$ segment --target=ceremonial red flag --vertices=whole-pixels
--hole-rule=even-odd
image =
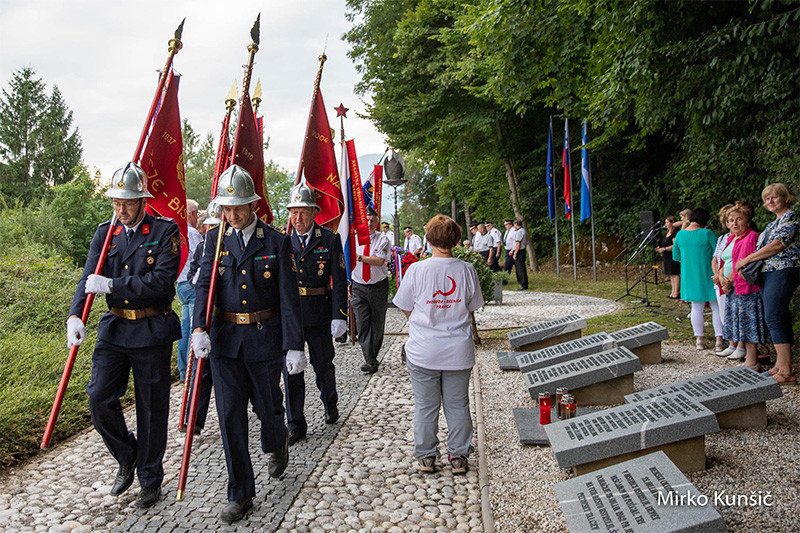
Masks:
[[[381,212],[382,190],[382,179],[383,169],[382,165],[375,164],[372,175],[372,181],[374,189],[373,196],[373,201],[374,209],[380,218]]]
[[[141,166],[148,177],[148,190],[155,198],[148,199],[146,209],[151,215],[168,217],[173,219],[178,223],[181,237],[181,254],[180,271],[188,258],[187,215],[182,135],[177,93],[178,93],[179,77],[170,71],[162,95],[159,107],[154,118],[142,159]]]
[[[239,131],[237,131],[235,143],[236,153],[232,155],[232,164],[236,164],[248,171],[252,178],[255,186],[255,191],[261,198],[256,205],[255,212],[260,219],[268,224],[272,222],[273,216],[269,201],[268,193],[265,182],[263,150],[263,146],[248,94],[244,94],[239,112]]]
[[[317,90],[312,106],[303,151],[303,161],[301,161],[302,175],[297,176],[297,183],[304,177],[307,184],[316,191],[316,201],[320,209],[315,218],[317,223],[328,227],[336,231],[344,209],[344,198],[334,152],[331,132],[321,90]]]
[[[230,165],[229,161],[230,157],[230,145],[228,135],[230,119],[230,112],[227,112],[222,124],[219,142],[215,162],[214,173],[212,177],[211,199],[215,198],[217,194],[217,186],[219,177],[224,170]]]
[[[346,141],[347,155],[347,163],[350,176],[351,186],[352,203],[353,209],[352,218],[359,244],[364,245],[369,244],[369,235],[368,224],[366,216],[366,207],[363,192],[361,179],[354,142],[354,139]]]

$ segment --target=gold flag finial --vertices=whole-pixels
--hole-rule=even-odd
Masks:
[[[261,87],[260,78],[259,79],[258,77],[256,86],[253,92],[253,101],[255,102],[259,102],[261,101],[262,91]]]
[[[226,105],[230,105],[231,101],[234,105],[238,99],[238,93],[237,84],[235,79],[226,97],[225,101]]]

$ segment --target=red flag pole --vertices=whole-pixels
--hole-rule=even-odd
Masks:
[[[63,400],[74,365],[79,346],[73,345],[70,349],[68,356],[46,426],[40,446],[42,450],[50,446],[54,429]],[[175,32],[174,38],[169,40],[168,59],[160,78],[159,83],[134,156],[133,161],[137,163],[140,157],[142,148],[155,112],[156,105],[164,86],[167,71],[170,69],[174,55],[182,48],[181,37],[184,19]],[[94,273],[100,276],[107,256],[116,223],[116,215],[114,212],[110,221],[109,228],[105,237]],[[81,315],[82,322],[86,324],[88,320],[95,294],[88,293]]]
[[[160,76],[156,91],[141,134],[133,156],[132,161],[138,164],[144,144],[150,130],[150,126],[155,113],[156,108],[169,73],[171,76],[171,68],[174,57],[182,47],[181,36],[185,17],[175,31],[174,38],[169,40],[168,56],[163,70]]]
[[[192,393],[192,398],[190,406],[188,424],[186,429],[184,447],[179,475],[176,499],[182,501],[184,497],[191,451],[202,377],[205,359],[200,358],[197,362]],[[225,226],[224,211],[220,210],[220,223],[209,287],[205,320],[206,330],[210,329],[212,319],[218,272],[219,260],[222,249],[222,243]],[[260,13],[251,30],[252,43],[248,45],[249,57],[245,70],[242,92],[242,100],[248,94],[250,78],[255,54],[258,50],[260,22]],[[235,154],[238,148],[238,144],[243,112],[238,118],[235,138],[231,153]]]
[[[302,145],[298,170],[296,175],[295,184],[296,186],[300,181],[304,166],[305,151],[311,129],[313,114],[317,96],[318,95],[324,63],[327,59],[325,52],[318,57],[320,63],[315,80],[306,131]],[[290,235],[292,227],[290,218],[287,222],[286,231]]]

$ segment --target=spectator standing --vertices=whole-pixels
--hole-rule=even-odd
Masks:
[[[492,238],[492,249],[490,252],[490,267],[493,272],[501,271],[499,260],[501,251],[502,241],[503,241],[501,232],[495,227],[491,221],[486,221],[484,223],[488,232]]]
[[[516,244],[514,236],[516,234],[512,219],[504,219],[505,232],[503,238],[503,242],[505,250],[505,261],[504,270],[510,274],[514,267],[514,259],[513,254]]]
[[[517,280],[519,286],[517,291],[528,290],[528,279],[526,265],[526,247],[528,243],[527,231],[523,228],[521,220],[516,220],[514,224],[515,231],[514,236],[515,241],[513,254]]]
[[[706,227],[710,218],[708,211],[703,208],[698,208],[692,211],[688,227],[677,233],[674,243],[673,258],[681,263],[681,299],[691,303],[691,320],[698,350],[706,349],[703,331],[705,305],[708,304],[712,312],[712,322],[717,344],[722,344],[722,323],[712,279],[713,275],[711,261],[717,240],[716,235]]]
[[[733,204],[727,204],[720,209],[718,214],[723,233],[718,239],[712,260],[712,270],[714,273],[712,280],[714,283],[717,296],[717,300],[723,325],[723,332],[725,329],[725,325],[727,294],[723,287],[723,282],[726,277],[730,277],[732,268],[730,251],[726,254],[727,264],[723,258],[723,253],[733,238],[730,231],[728,231],[727,216],[728,210],[733,207]],[[716,346],[716,355],[723,357],[727,357],[732,355],[736,349],[736,343],[726,338],[729,342],[729,346],[725,348],[723,344]]]
[[[759,238],[756,251],[738,260],[735,264],[736,270],[740,270],[749,263],[759,260],[764,261],[760,286],[764,306],[765,318],[777,355],[776,364],[769,372],[779,384],[796,384],[797,378],[792,369],[791,348],[794,341],[789,303],[800,281],[800,217],[791,207],[795,201],[795,197],[783,183],[773,183],[761,191],[765,207],[777,218],[768,224]]]
[[[473,234],[472,249],[480,254],[487,262],[490,262],[490,253],[492,241],[492,237],[488,233],[483,223],[474,225],[470,228]]]
[[[185,379],[185,375],[187,364],[189,341],[191,334],[191,324],[195,300],[195,290],[187,275],[191,268],[190,263],[199,243],[203,240],[201,235],[197,228],[198,220],[198,204],[195,200],[187,199],[187,233],[189,250],[186,262],[177,279],[176,290],[181,306],[181,338],[178,343],[178,368],[181,382]]]
[[[676,218],[673,216],[668,216],[665,220],[665,224],[667,231],[666,235],[660,238],[659,246],[654,250],[662,254],[664,271],[664,275],[669,276],[671,287],[671,292],[668,298],[677,300],[680,296],[680,266],[673,258],[672,254],[674,238],[679,228],[676,225]]]
[[[723,288],[728,292],[724,325],[724,338],[740,345],[729,358],[734,359],[746,357],[744,365],[758,373],[762,370],[757,358],[756,344],[767,342],[768,335],[764,318],[764,308],[758,285],[747,283],[732,266],[739,259],[745,257],[755,251],[759,233],[749,228],[753,213],[743,205],[735,205],[726,211],[727,225],[731,233],[731,240],[721,255],[726,264]]]
[[[472,444],[473,429],[469,407],[469,386],[471,371],[475,363],[471,313],[482,306],[484,302],[476,272],[472,265],[453,257],[452,250],[460,238],[462,229],[454,220],[444,215],[437,215],[428,222],[429,238],[433,248],[433,258],[410,265],[393,301],[409,319],[409,339],[405,346],[406,361],[414,396],[414,455],[422,472],[435,473],[439,442],[437,437],[439,409],[443,406],[448,429],[447,449],[453,474],[465,474],[468,469],[468,456],[473,450]]]
[[[390,224],[387,222],[381,222],[381,229],[382,233],[386,236],[389,242],[390,246],[394,246],[396,245],[394,232],[390,230]]]
[[[422,241],[420,237],[413,233],[413,228],[410,226],[405,226],[404,231],[405,236],[404,247],[405,251],[414,254],[418,258],[420,257],[422,250]]]
[[[377,231],[379,218],[373,208],[367,207],[367,215],[370,233],[368,245],[356,244],[356,263],[351,275],[352,310],[355,316],[357,336],[365,361],[361,368],[362,372],[375,373],[379,368],[378,355],[383,344],[386,311],[388,306],[388,270],[386,265],[389,257],[391,247],[385,235]],[[406,227],[407,242],[410,234],[418,240],[420,238],[411,232],[411,227]]]

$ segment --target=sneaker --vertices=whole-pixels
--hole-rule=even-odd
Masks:
[[[722,357],[727,357],[731,355],[735,350],[736,348],[733,346],[729,346],[723,350],[716,353],[717,356]]]
[[[426,457],[418,459],[419,468],[421,472],[430,473],[435,472],[435,463],[436,459],[433,455],[429,457]]]
[[[737,361],[742,360],[746,355],[746,350],[738,348],[731,352],[727,357],[728,360]]]
[[[468,469],[468,461],[467,457],[461,456],[449,456],[449,460],[451,464],[453,475],[462,475],[467,473]]]

